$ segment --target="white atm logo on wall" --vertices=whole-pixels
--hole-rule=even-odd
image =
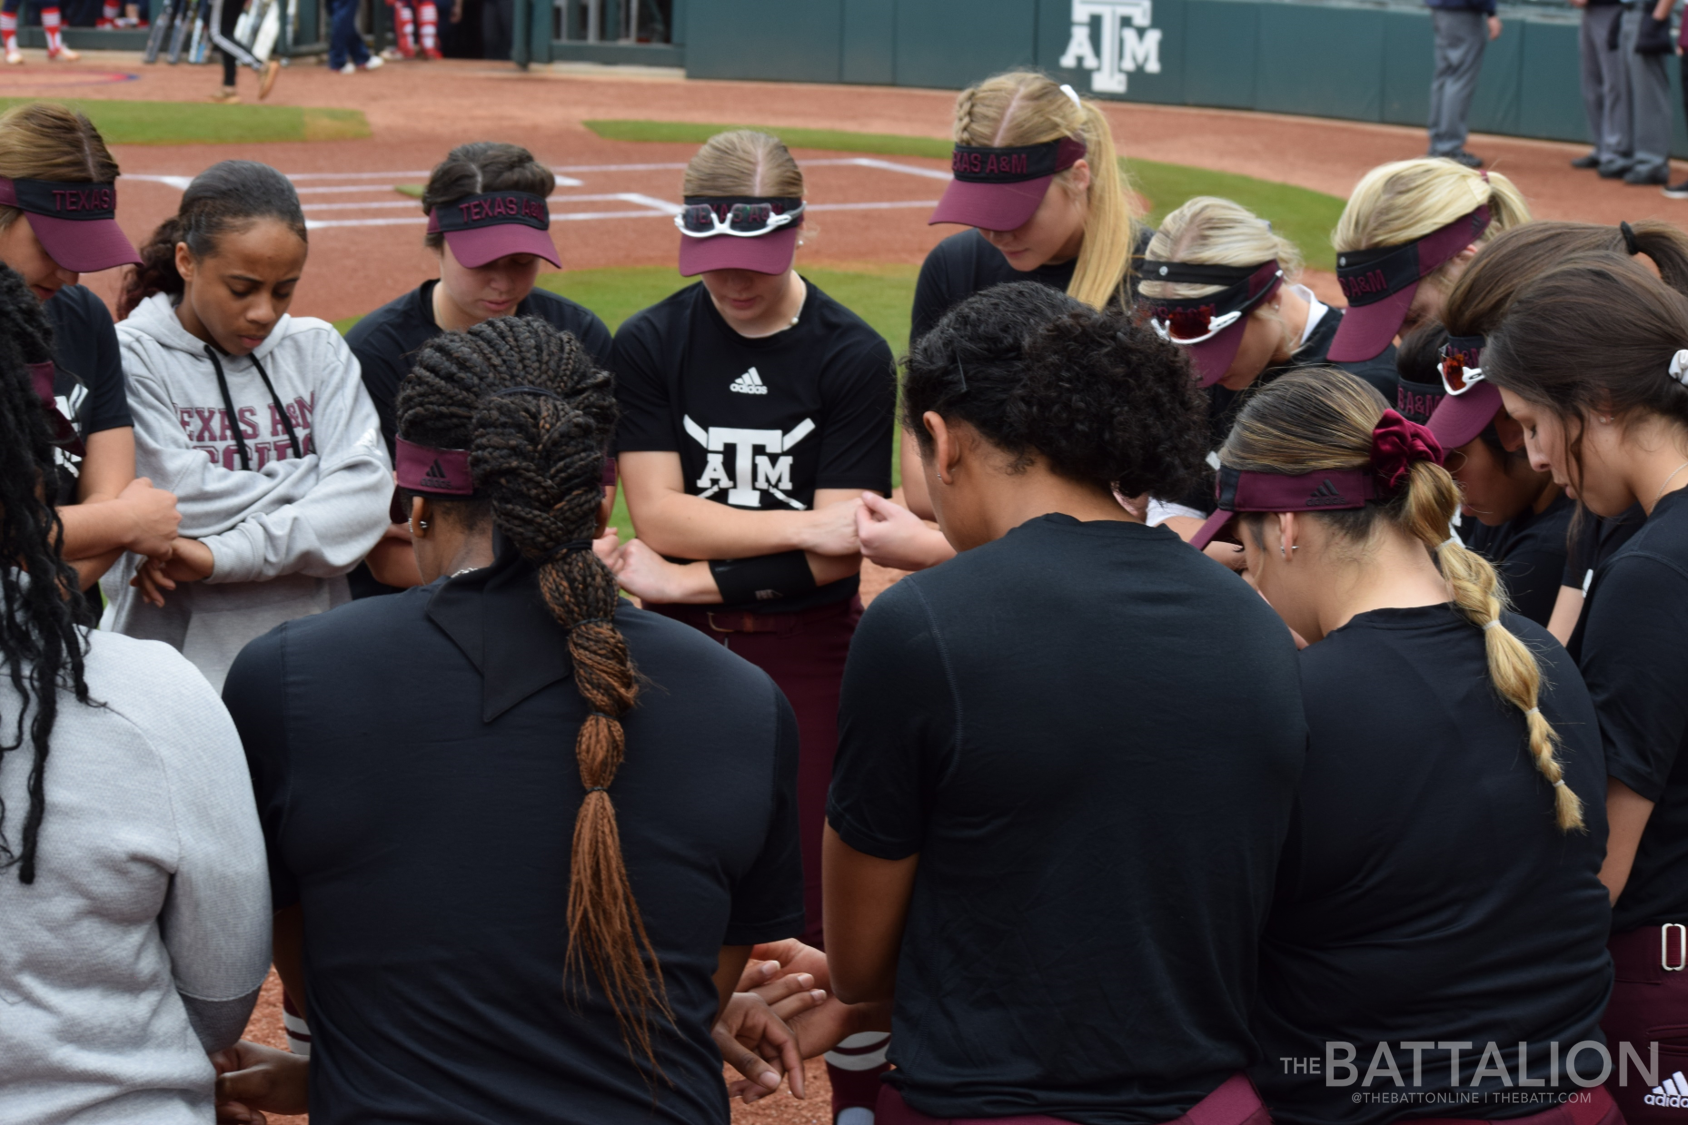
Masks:
[[[1127,91],[1127,75],[1140,69],[1149,74],[1160,74],[1161,29],[1152,28],[1152,0],[1072,0],[1072,27],[1069,45],[1058,63],[1063,69],[1081,68],[1091,70],[1090,83],[1093,92],[1119,94]],[[1093,20],[1100,21],[1100,55],[1091,36]]]

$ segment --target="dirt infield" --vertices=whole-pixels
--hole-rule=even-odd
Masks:
[[[266,161],[296,178],[312,226],[312,254],[293,311],[333,319],[367,311],[434,275],[432,255],[423,250],[420,207],[392,187],[421,181],[452,144],[481,138],[522,142],[566,177],[553,201],[565,268],[671,264],[678,237],[668,224],[690,146],[605,141],[580,124],[593,118],[640,118],[710,122],[738,121],[946,137],[953,91],[682,80],[676,76],[556,68],[525,74],[476,62],[405,63],[349,77],[306,63],[284,72],[272,100],[277,104],[361,108],[374,134],[367,140],[204,146],[115,146],[125,174],[119,220],[137,244],[173,209],[188,178],[215,161],[235,157]],[[1117,104],[1107,107],[1123,152],[1130,156],[1229,171],[1345,196],[1363,171],[1381,162],[1422,154],[1426,138],[1420,130],[1238,112]],[[925,215],[947,176],[940,161],[799,151],[810,178],[815,231],[798,262],[819,265],[920,261],[934,243],[956,228],[928,228]],[[1538,217],[1610,222],[1647,217],[1688,222],[1688,204],[1568,168],[1583,146],[1474,135],[1469,146],[1519,183]],[[29,64],[0,72],[0,96],[191,101],[207,96],[219,80],[215,67],[142,66],[138,55],[90,53],[80,64],[47,66],[39,52],[27,52]],[[825,1074],[817,1061],[809,1069],[810,1099],[799,1104],[782,1094],[755,1107],[735,1107],[734,1122],[795,1125],[828,1121]],[[252,1038],[281,1047],[279,988],[272,975],[248,1033]],[[110,301],[119,278],[114,271],[85,280]],[[871,567],[864,593],[881,589],[896,575]],[[1335,296],[1329,275],[1311,279],[1324,296]],[[251,95],[253,78],[245,73],[241,91]]]
[[[358,107],[367,114],[375,135],[369,140],[202,146],[117,146],[126,179],[120,221],[138,242],[173,208],[184,180],[216,160],[237,156],[262,160],[300,178],[313,222],[369,213],[318,208],[360,201],[395,205],[377,210],[398,221],[384,226],[324,226],[312,233],[313,251],[295,308],[298,313],[336,318],[368,310],[431,275],[431,256],[420,247],[419,211],[386,181],[416,183],[453,143],[482,137],[518,141],[555,166],[595,170],[563,173],[582,183],[559,188],[559,210],[643,212],[572,220],[556,232],[568,268],[671,263],[675,239],[656,207],[620,199],[565,198],[637,194],[677,204],[679,172],[690,146],[605,141],[581,126],[583,120],[606,117],[770,123],[935,136],[946,136],[952,91],[681,80],[676,77],[580,70],[520,72],[472,62],[391,65],[376,72],[345,77],[308,63],[287,70],[271,100],[279,104]],[[1343,195],[1371,165],[1423,152],[1420,130],[1239,112],[1118,104],[1108,107],[1124,153],[1142,158],[1216,168]],[[858,164],[814,165],[816,159],[854,155],[801,152],[811,169],[816,234],[799,259],[807,263],[916,262],[952,228],[929,228],[918,202],[935,198],[940,181]],[[1568,168],[1581,146],[1477,135],[1470,145],[1520,184],[1538,216],[1607,222],[1653,216],[1681,222],[1688,218],[1688,204]],[[214,67],[142,66],[133,54],[89,55],[81,64],[47,66],[39,57],[0,76],[0,95],[189,100],[205,96],[218,81]],[[897,156],[895,164],[941,173],[941,162]],[[115,294],[116,275],[88,279],[108,298]],[[888,204],[903,206],[826,212],[826,205]]]

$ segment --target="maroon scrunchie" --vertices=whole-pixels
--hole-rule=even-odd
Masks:
[[[1442,465],[1444,458],[1443,449],[1431,431],[1426,427],[1407,419],[1393,409],[1386,409],[1374,429],[1370,459],[1379,480],[1389,489],[1397,488],[1410,471],[1411,463],[1423,459]]]

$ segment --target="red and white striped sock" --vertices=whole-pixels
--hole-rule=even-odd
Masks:
[[[437,31],[438,13],[436,3],[424,1],[419,7],[419,15],[421,30],[421,45],[423,50],[432,51],[437,49]]]
[[[404,0],[400,0],[392,6],[398,50],[407,57],[415,52],[416,42],[414,21],[410,4]]]
[[[42,28],[45,36],[48,53],[55,54],[63,50],[60,9],[56,7],[44,7],[41,11]]]
[[[8,53],[17,51],[17,39],[18,17],[16,13],[0,13],[0,42]]]

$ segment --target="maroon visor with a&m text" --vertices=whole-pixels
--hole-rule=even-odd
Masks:
[[[26,214],[30,228],[45,251],[57,265],[74,272],[96,272],[128,264],[140,264],[140,257],[115,220],[116,194],[114,184],[0,178],[0,205],[18,208]]]
[[[478,268],[505,256],[520,254],[534,255],[560,267],[560,258],[548,231],[550,216],[547,199],[534,194],[517,191],[499,191],[472,195],[429,211],[427,233],[441,233],[457,261],[467,268]]]
[[[955,223],[992,231],[1013,231],[1026,224],[1038,209],[1054,176],[1067,169],[1087,154],[1087,145],[1078,138],[1065,137],[1039,144],[1001,148],[956,145],[952,155],[952,180],[928,221],[929,225]]]

